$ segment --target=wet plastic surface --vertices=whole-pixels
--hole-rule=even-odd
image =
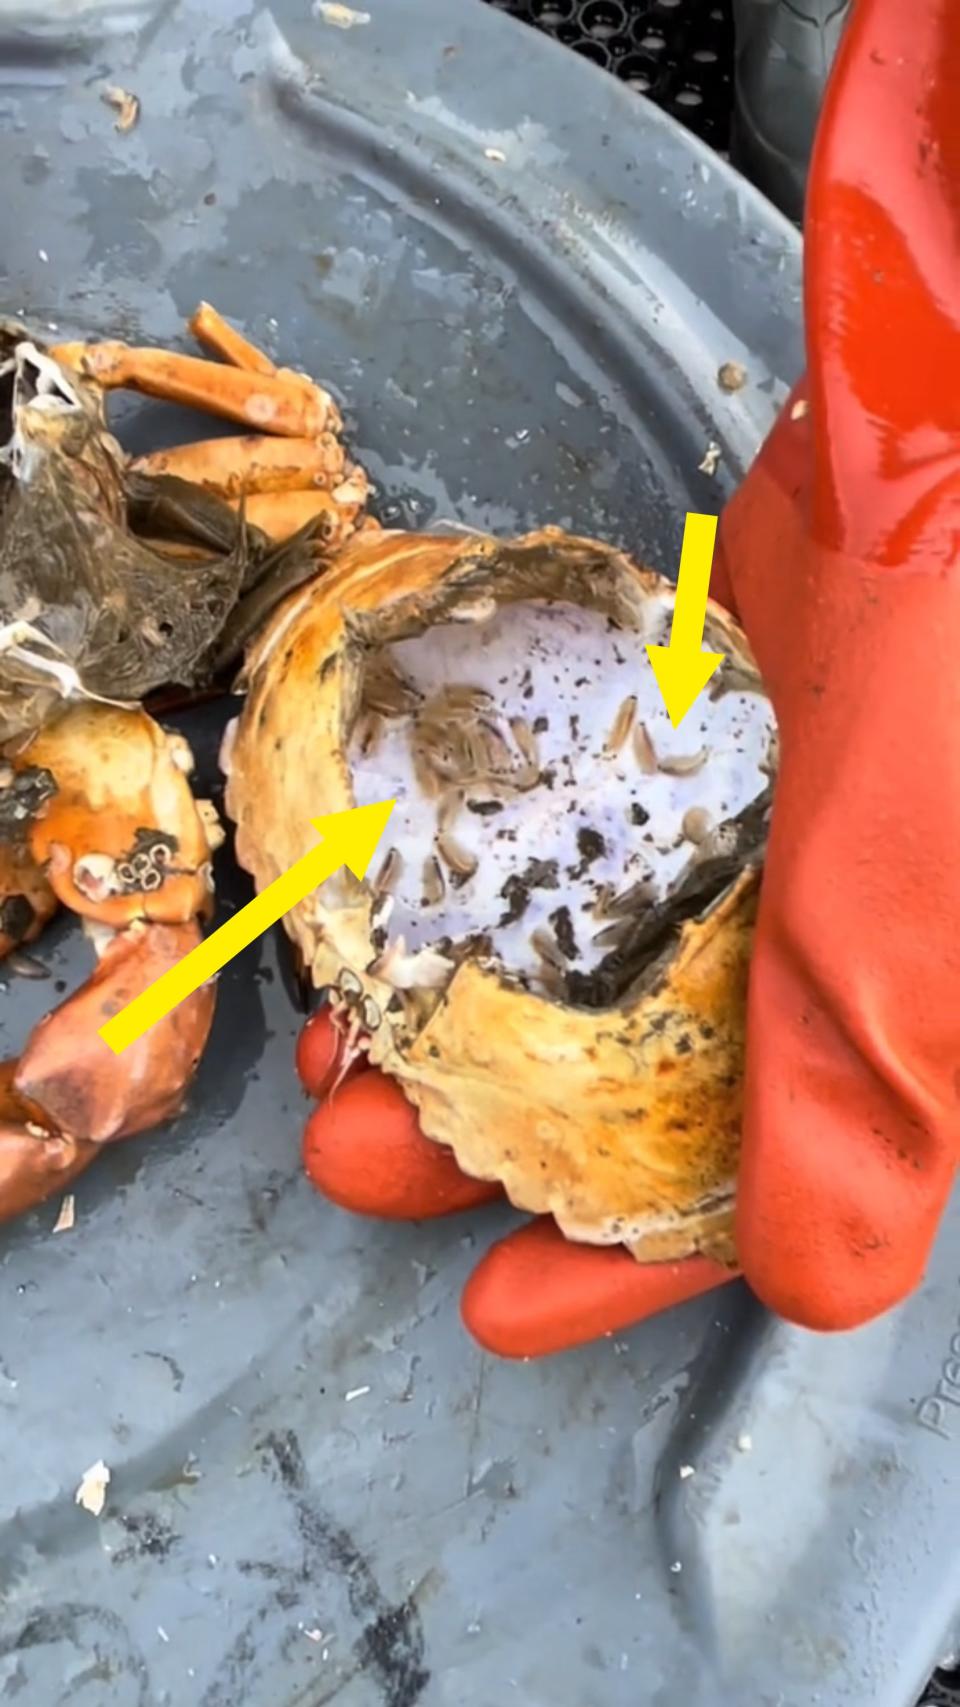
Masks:
[[[472,1261],[510,1218],[490,1213],[426,1228],[367,1225],[320,1203],[300,1176],[297,1141],[305,1109],[291,1069],[298,1015],[271,939],[224,972],[216,1028],[188,1113],[171,1130],[119,1146],[77,1184],[77,1226],[54,1237],[55,1204],[0,1237],[0,1700],[88,1707],[415,1707],[741,1707],[909,1707],[955,1637],[960,1348],[956,1213],[941,1237],[924,1291],[894,1316],[855,1336],[823,1340],[774,1323],[736,1288],[610,1342],[539,1365],[504,1365],[481,1355],[460,1329],[456,1298]],[[0,54],[6,214],[0,266],[5,304],[59,330],[173,339],[203,294],[279,354],[330,380],[344,401],[357,449],[381,484],[380,515],[418,527],[448,519],[507,530],[551,519],[622,541],[663,569],[676,565],[685,508],[714,509],[746,465],[800,363],[798,242],[788,225],[696,142],[602,73],[474,0],[379,0],[368,22],[342,28],[293,5],[247,10],[208,7],[2,14]],[[14,1052],[56,988],[17,979],[2,1000],[3,1054]],[[117,413],[133,446],[184,437],[191,424],[149,403]],[[61,923],[43,945],[55,979],[76,982],[87,967],[76,933]],[[104,1517],[95,1521],[72,1498],[83,1472],[102,1456],[113,1472]],[[190,718],[204,789],[214,773],[219,707]],[[142,96],[141,124],[122,137],[100,95],[111,83]],[[741,359],[751,382],[733,397],[716,387],[717,366]],[[225,911],[249,892],[223,856],[217,870]],[[709,439],[724,449],[716,481],[696,470]]]

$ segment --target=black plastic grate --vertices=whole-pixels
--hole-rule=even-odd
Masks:
[[[935,1672],[920,1703],[920,1707],[960,1707],[960,1670],[950,1669]]]
[[[488,0],[493,5],[540,30],[609,71],[660,106],[719,151],[728,150],[732,101],[733,32],[730,0]]]

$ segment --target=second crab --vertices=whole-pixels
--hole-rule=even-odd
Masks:
[[[18,1059],[0,1064],[0,1220],[16,1216],[63,1188],[92,1162],[103,1144],[158,1126],[177,1113],[206,1043],[214,1012],[215,987],[203,986],[121,1056],[110,1054],[96,1028],[196,945],[213,908],[212,855],[224,837],[213,806],[191,792],[192,755],[184,737],[166,732],[140,703],[162,685],[197,691],[223,678],[277,600],[310,577],[358,527],[376,528],[364,515],[369,483],[342,448],[340,414],[328,393],[305,375],[277,367],[203,303],[190,327],[215,360],[111,343],[44,348],[16,323],[0,326],[0,956],[10,956],[35,940],[61,905],[79,916],[97,962],[88,982],[36,1025]],[[130,461],[107,427],[104,393],[118,385],[207,411],[247,430]]]

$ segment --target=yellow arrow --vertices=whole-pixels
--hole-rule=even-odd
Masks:
[[[669,646],[651,645],[646,646],[672,726],[677,728],[726,654],[701,651],[706,606],[717,527],[717,517],[687,512]]]
[[[345,863],[360,881],[365,876],[395,803],[391,800],[326,815],[310,821],[323,840],[212,934],[102,1026],[98,1033],[116,1054],[120,1054],[210,978]]]

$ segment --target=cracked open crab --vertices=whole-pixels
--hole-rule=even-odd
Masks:
[[[719,606],[708,604],[704,644],[725,659],[682,726],[673,728],[644,649],[669,638],[673,586],[616,548],[546,527],[517,539],[383,531],[367,512],[369,482],[344,449],[340,411],[322,384],[272,361],[204,303],[189,324],[204,357],[106,342],[45,347],[18,323],[0,324],[0,949],[13,963],[61,905],[79,916],[97,961],[90,979],[35,1026],[19,1058],[0,1067],[0,1218],[9,1219],[60,1192],[112,1141],[166,1124],[182,1107],[213,1022],[215,983],[204,985],[117,1056],[97,1028],[193,947],[214,918],[213,854],[225,835],[211,802],[193,798],[189,744],[149,712],[159,689],[244,694],[220,751],[237,860],[261,890],[311,848],[315,815],[393,798],[384,844],[364,881],[341,868],[284,919],[302,975],[324,994],[344,1041],[342,1073],[361,1055],[399,1082],[428,1138],[450,1149],[467,1175],[500,1183],[517,1208],[552,1214],[568,1239],[624,1246],[646,1262],[702,1251],[730,1264],[741,1110],[746,981],[777,756],[775,718],[742,632]],[[207,411],[243,431],[131,459],[109,431],[105,403],[115,387]]]

